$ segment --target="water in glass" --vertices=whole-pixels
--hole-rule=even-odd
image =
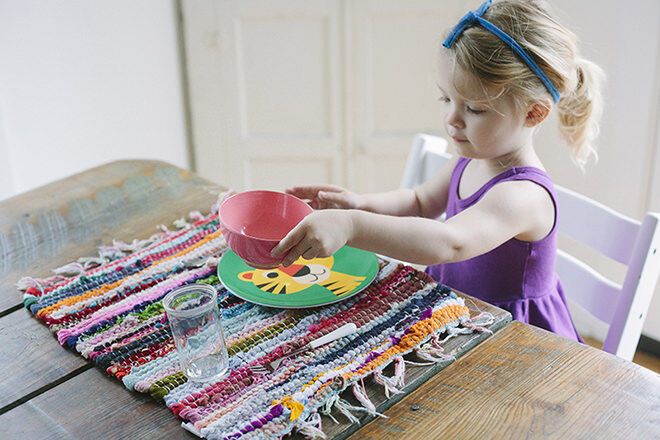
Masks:
[[[205,284],[193,284],[176,289],[169,293],[163,301],[174,340],[181,363],[183,373],[191,380],[197,382],[205,382],[213,380],[218,380],[226,374],[228,366],[228,356],[217,301],[217,293],[213,287]]]

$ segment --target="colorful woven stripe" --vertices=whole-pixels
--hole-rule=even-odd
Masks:
[[[408,266],[381,261],[378,277],[366,290],[342,302],[319,308],[291,310],[268,308],[248,303],[232,295],[220,284],[215,272],[218,259],[226,249],[216,217],[197,214],[193,223],[179,223],[181,230],[164,232],[147,240],[101,248],[101,259],[86,259],[59,269],[58,275],[48,280],[23,279],[19,284],[25,289],[24,304],[36,316],[46,322],[62,344],[75,350],[130,388],[162,400],[192,430],[209,439],[275,439],[297,429],[309,436],[321,435],[319,411],[327,414],[333,407],[354,421],[356,411],[376,412],[364,391],[362,379],[371,375],[388,393],[401,391],[405,364],[402,356],[415,350],[424,352],[427,359],[435,349],[436,359],[444,358],[437,347],[438,334],[464,332],[456,327],[474,327],[462,299],[445,287],[437,284],[426,274]],[[161,301],[172,288],[192,283],[205,283],[216,287],[229,351],[229,375],[219,382],[200,384],[187,381],[181,370]],[[284,361],[276,372],[256,375],[248,366],[272,361],[347,323],[355,323],[359,330],[356,334]],[[350,386],[363,407],[353,406],[339,397],[340,392]],[[381,370],[394,361],[396,365],[395,377],[386,377]]]

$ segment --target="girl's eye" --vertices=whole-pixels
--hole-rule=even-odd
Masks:
[[[439,101],[445,103],[451,102],[450,101],[450,99],[446,96],[442,96],[438,98]]]
[[[469,106],[467,106],[467,111],[474,114],[481,114],[485,112],[485,110],[475,109]]]

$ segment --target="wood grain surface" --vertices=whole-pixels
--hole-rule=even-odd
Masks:
[[[0,202],[0,316],[20,308],[22,296],[14,286],[20,278],[27,275],[39,278],[53,276],[51,270],[71,262],[82,256],[96,256],[96,246],[111,244],[113,239],[129,241],[137,237],[147,238],[156,233],[158,223],[170,226],[172,222],[193,210],[208,213],[221,188],[189,172],[163,162],[142,160],[113,162],[75,175]]]
[[[459,439],[465,438],[502,439],[660,439],[660,376],[649,370],[588,346],[570,341],[529,325],[513,322],[437,375],[384,414],[389,417],[371,423],[354,434],[356,439],[366,440]]]
[[[21,309],[0,318],[0,369],[3,373],[0,377],[0,410],[25,396],[33,393],[75,371],[88,365],[86,360],[72,351],[63,348],[59,343],[54,335],[47,327],[32,316],[30,312],[25,309]]]
[[[394,405],[434,376],[450,365],[453,361],[448,361],[432,365],[420,366],[410,365],[406,366],[405,385],[402,394],[392,395],[387,399],[382,385],[377,384],[370,376],[364,381],[367,394],[376,407],[378,412],[383,412]],[[322,424],[324,433],[332,440],[341,440],[349,438],[361,438],[358,436],[351,436],[361,427],[373,420],[375,416],[363,415],[359,418],[360,422],[355,424],[351,423],[342,415],[335,411],[333,414],[339,423],[335,423],[329,416],[322,415]],[[494,322],[487,327],[494,333],[499,331],[511,322],[511,317],[510,313],[482,301],[457,292],[464,299],[472,317],[484,312],[490,312],[494,318]],[[457,359],[467,353],[492,335],[488,333],[474,333],[466,335],[461,335],[447,341],[443,345],[446,353],[451,354]],[[342,393],[342,397],[354,405],[361,406],[349,388]],[[418,363],[425,363],[413,354],[409,354],[403,358]],[[392,364],[384,369],[384,374],[391,377],[394,373],[394,368]],[[295,433],[292,437],[297,440],[303,440],[303,436]]]
[[[129,391],[120,383],[95,369],[90,369],[0,416],[0,439],[28,440],[47,439],[133,439],[137,440],[162,439],[192,439],[199,438],[180,427],[180,422],[163,403],[154,401],[149,395]]]

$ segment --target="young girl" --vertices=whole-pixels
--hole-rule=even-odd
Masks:
[[[433,178],[415,189],[362,195],[334,186],[323,185],[291,188],[287,192],[309,201],[316,211],[307,217],[283,239],[273,251],[274,256],[288,252],[283,265],[289,265],[301,256],[308,259],[329,256],[346,244],[410,262],[429,266],[427,271],[439,282],[510,311],[514,319],[538,326],[575,340],[580,340],[569,315],[561,284],[555,271],[556,243],[556,200],[552,182],[534,149],[533,134],[552,110],[559,112],[560,131],[581,167],[595,151],[592,142],[597,133],[600,104],[599,86],[601,71],[596,65],[579,57],[575,36],[557,22],[544,2],[535,0],[487,0],[480,8],[465,15],[450,33],[440,49],[438,64],[438,82],[445,129],[459,155]],[[447,216],[446,223],[432,220],[444,212]]]

